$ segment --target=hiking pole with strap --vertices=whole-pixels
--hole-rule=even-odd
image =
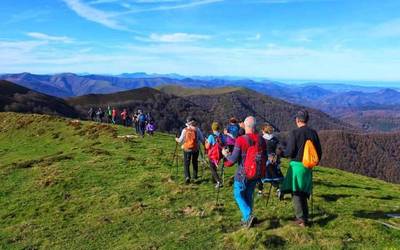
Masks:
[[[224,185],[224,165],[222,160],[221,175],[222,185]]]
[[[221,187],[221,185],[218,185],[217,192],[216,205],[218,208],[219,204],[218,203],[219,199],[219,195]],[[222,183],[224,182],[223,178],[224,170],[224,166],[222,163],[221,168],[222,166],[221,173],[222,179]],[[218,170],[218,164],[215,164],[215,165]]]
[[[176,171],[174,179],[177,180],[178,172],[179,158],[178,153],[179,143],[176,141],[175,151],[174,152],[172,161],[171,170],[172,173],[172,170],[174,163],[176,166]],[[176,138],[177,138],[179,134],[179,131],[175,134]]]
[[[201,163],[201,177],[203,180],[204,176],[205,160],[203,151],[201,150],[201,146],[199,149],[200,153]]]
[[[273,184],[272,186],[272,182],[269,184],[271,184],[270,187],[267,200],[266,205],[266,209],[268,206],[271,194]]]

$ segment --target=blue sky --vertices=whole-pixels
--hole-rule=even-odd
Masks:
[[[177,73],[187,75],[227,75],[289,79],[400,81],[400,1],[396,0],[119,0],[1,0],[0,7],[2,18],[0,25],[0,72],[31,72],[35,73],[80,72],[115,74],[124,72]]]

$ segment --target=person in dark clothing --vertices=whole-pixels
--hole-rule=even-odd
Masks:
[[[188,117],[186,125],[186,128],[183,129],[180,137],[175,139],[177,143],[183,143],[182,148],[184,152],[184,166],[185,184],[189,184],[191,180],[190,169],[190,162],[192,162],[193,170],[193,175],[194,179],[198,179],[198,158],[201,145],[204,145],[204,139],[203,135],[201,131],[198,127],[196,119],[192,117]]]
[[[95,117],[95,113],[93,108],[91,107],[88,112],[88,115],[91,121],[94,121]]]
[[[146,121],[146,116],[140,109],[139,111],[138,120],[139,129],[139,133],[143,138],[145,135],[145,131],[146,125],[147,119]]]
[[[279,143],[279,139],[274,135],[274,128],[269,124],[267,123],[262,126],[261,132],[262,130],[263,138],[266,143],[266,151],[268,159],[267,164],[267,177],[262,181],[272,183],[273,186],[278,187],[281,180],[283,176],[280,169],[280,158],[277,154],[277,148]],[[258,190],[258,195],[262,195],[264,188],[263,182],[259,182],[257,186]]]
[[[290,165],[285,178],[281,187],[281,196],[287,193],[292,193],[294,207],[296,218],[295,223],[302,227],[306,226],[308,222],[308,205],[307,200],[310,196],[312,189],[312,170],[304,166],[302,162],[303,160],[304,147],[307,140],[311,140],[317,152],[320,161],[322,154],[322,150],[319,138],[316,131],[307,126],[309,119],[309,113],[305,110],[300,110],[296,115],[296,124],[298,128],[292,131],[289,136],[289,139],[284,156],[291,159]]]
[[[139,114],[140,113],[136,112],[132,115],[132,120],[133,126],[135,129],[136,134],[139,134]]]
[[[238,125],[239,124],[238,138],[240,136],[245,135],[246,131],[245,133],[245,129],[244,122],[243,121],[239,121]]]

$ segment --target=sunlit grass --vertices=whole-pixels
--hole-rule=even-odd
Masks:
[[[400,213],[400,186],[333,169],[318,167],[314,173],[315,188],[314,193],[314,222],[312,227],[302,230],[291,223],[293,213],[290,197],[280,202],[274,195],[266,208],[266,197],[255,197],[255,214],[261,221],[256,227],[249,230],[243,229],[239,226],[240,214],[233,199],[231,183],[234,167],[225,171],[225,187],[221,190],[220,207],[215,206],[216,192],[210,178],[209,170],[205,169],[203,179],[197,184],[183,185],[183,169],[180,163],[177,179],[175,166],[171,162],[175,146],[172,135],[161,134],[143,139],[137,137],[129,138],[117,138],[122,135],[134,134],[131,128],[98,125],[93,123],[75,123],[64,119],[45,116],[0,113],[0,249],[218,249],[253,249],[276,248],[299,249],[340,249],[344,248],[373,249],[396,249],[400,244],[400,231],[386,227],[377,221],[400,226],[400,220],[387,218],[386,213]]]

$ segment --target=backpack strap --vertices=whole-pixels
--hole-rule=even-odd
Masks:
[[[252,140],[251,139],[248,135],[247,135],[242,136],[245,138],[249,146],[253,146],[254,145],[254,141]]]

